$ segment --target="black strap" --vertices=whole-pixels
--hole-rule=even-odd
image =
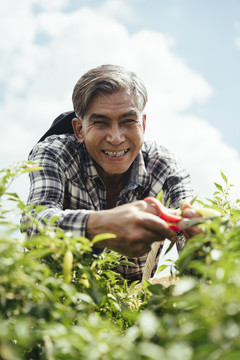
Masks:
[[[74,111],[68,111],[70,112],[65,112],[58,116],[53,122],[51,126],[48,131],[44,134],[38,142],[40,142],[44,140],[47,137],[51,135],[56,135],[68,133],[74,133],[72,126],[72,119],[76,116]]]

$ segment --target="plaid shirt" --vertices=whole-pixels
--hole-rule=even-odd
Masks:
[[[37,220],[45,219],[49,220],[54,216],[59,216],[56,225],[65,231],[69,231],[75,236],[85,236],[87,218],[92,211],[107,209],[106,194],[106,189],[92,159],[86,150],[85,145],[78,142],[74,135],[70,134],[52,135],[36,145],[30,154],[29,160],[38,162],[44,169],[36,171],[30,173],[30,190],[28,204],[43,205],[47,207],[36,214]],[[169,199],[171,207],[178,208],[182,199],[190,199],[193,195],[189,176],[176,157],[166,148],[151,142],[144,142],[141,151],[133,163],[130,178],[127,184],[120,194],[117,202],[117,206],[142,199],[147,196],[155,196],[163,189],[165,200]],[[118,266],[118,271],[130,281],[140,280],[147,255],[138,258],[130,259],[137,266]],[[28,231],[30,236],[35,233],[34,227]],[[177,245],[179,251],[183,244],[180,239]],[[158,255],[152,272],[155,272],[158,260]],[[162,244],[158,254],[161,252]]]

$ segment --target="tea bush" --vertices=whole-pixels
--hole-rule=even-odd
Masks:
[[[127,261],[124,257],[112,251],[105,251],[97,256],[92,254],[93,243],[84,237],[75,238],[54,226],[54,221],[48,225],[36,224],[39,228],[39,234],[29,239],[19,232],[19,226],[14,219],[16,212],[30,213],[17,194],[9,192],[9,186],[16,177],[27,171],[34,171],[36,165],[28,163],[22,163],[1,171],[0,190],[0,275],[0,358],[4,360],[34,359],[86,359],[149,360],[162,359],[171,360],[210,359],[232,360],[240,358],[240,221],[239,199],[232,204],[229,200],[230,186],[225,175],[221,174],[224,185],[216,184],[216,191],[204,206],[218,209],[224,216],[202,226],[202,233],[188,241],[175,264],[179,275],[176,284],[165,288],[160,284],[152,285],[149,281],[144,281],[144,289],[136,291],[133,283],[130,288],[115,270],[116,263]],[[95,240],[106,237],[112,234],[100,234]],[[10,207],[5,204],[10,202],[14,204]]]

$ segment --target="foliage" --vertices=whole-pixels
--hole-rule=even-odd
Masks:
[[[152,360],[159,359],[174,360],[217,359],[226,360],[238,359],[240,355],[240,221],[239,199],[233,205],[228,199],[230,186],[225,175],[221,174],[225,186],[215,184],[217,189],[212,198],[202,205],[218,209],[224,216],[202,226],[202,233],[188,241],[177,260],[178,278],[176,284],[165,288],[160,284],[153,285],[146,280],[144,284],[144,291],[136,290],[133,283],[129,288],[126,282],[115,270],[116,264],[128,261],[114,251],[105,251],[98,255],[93,255],[94,242],[82,237],[75,238],[54,226],[54,222],[46,225],[38,224],[40,231],[38,235],[29,239],[19,232],[19,227],[12,218],[14,210],[31,214],[16,194],[8,192],[9,186],[14,178],[24,172],[34,170],[34,164],[24,163],[1,171],[0,244],[0,358],[4,360],[23,360],[85,359]],[[7,210],[6,201],[13,201],[14,207]],[[112,234],[101,234],[100,238],[110,236]]]
[[[28,170],[34,170],[25,163],[10,170],[2,171],[3,176],[1,183],[2,188],[1,227],[0,252],[1,256],[0,267],[0,359],[53,359],[57,358],[72,359],[95,359],[104,356],[108,357],[116,346],[125,351],[121,339],[122,333],[132,322],[134,318],[134,311],[138,309],[141,299],[127,288],[127,284],[115,270],[116,264],[128,261],[114,251],[105,251],[98,256],[93,255],[92,248],[94,243],[83,237],[75,238],[50,224],[46,226],[39,224],[40,234],[27,240],[24,234],[15,236],[17,225],[12,223],[9,217],[10,210],[5,211],[3,205],[6,200],[16,202],[19,211],[27,213],[32,217],[17,194],[7,192],[11,179]],[[111,358],[121,359],[121,355],[117,355]],[[106,234],[101,236],[109,236],[113,235]],[[91,349],[94,342],[95,348]]]
[[[227,177],[222,173],[222,177],[225,183],[225,188],[216,183],[217,190],[214,194],[212,199],[207,199],[207,204],[202,203],[205,207],[209,206],[220,211],[224,216],[202,226],[202,233],[188,241],[182,251],[176,263],[179,279],[175,285],[165,290],[159,285],[148,286],[153,295],[145,307],[157,316],[158,324],[154,338],[154,342],[165,349],[166,353],[171,352],[170,359],[232,359],[238,359],[240,355],[240,257],[240,221],[239,199],[232,205],[228,199],[229,193],[229,187]],[[171,349],[176,349],[173,353]],[[164,358],[168,358],[165,353]]]

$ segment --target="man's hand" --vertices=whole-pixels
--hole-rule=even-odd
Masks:
[[[186,218],[194,218],[202,216],[198,214],[190,204],[185,203],[185,204],[182,205],[182,216]],[[183,231],[184,235],[187,240],[194,236],[199,234],[201,233],[201,229],[199,227],[195,226],[187,229]]]
[[[107,233],[112,233],[116,235],[116,238],[101,241],[95,244],[99,247],[106,247],[121,253],[129,257],[139,257],[150,251],[152,243],[156,241],[162,241],[167,238],[175,243],[176,239],[176,233],[169,228],[167,223],[158,217],[156,208],[146,201],[142,200],[119,206],[113,209],[107,210],[97,211],[89,215],[87,223],[87,235],[91,240],[96,234]]]

